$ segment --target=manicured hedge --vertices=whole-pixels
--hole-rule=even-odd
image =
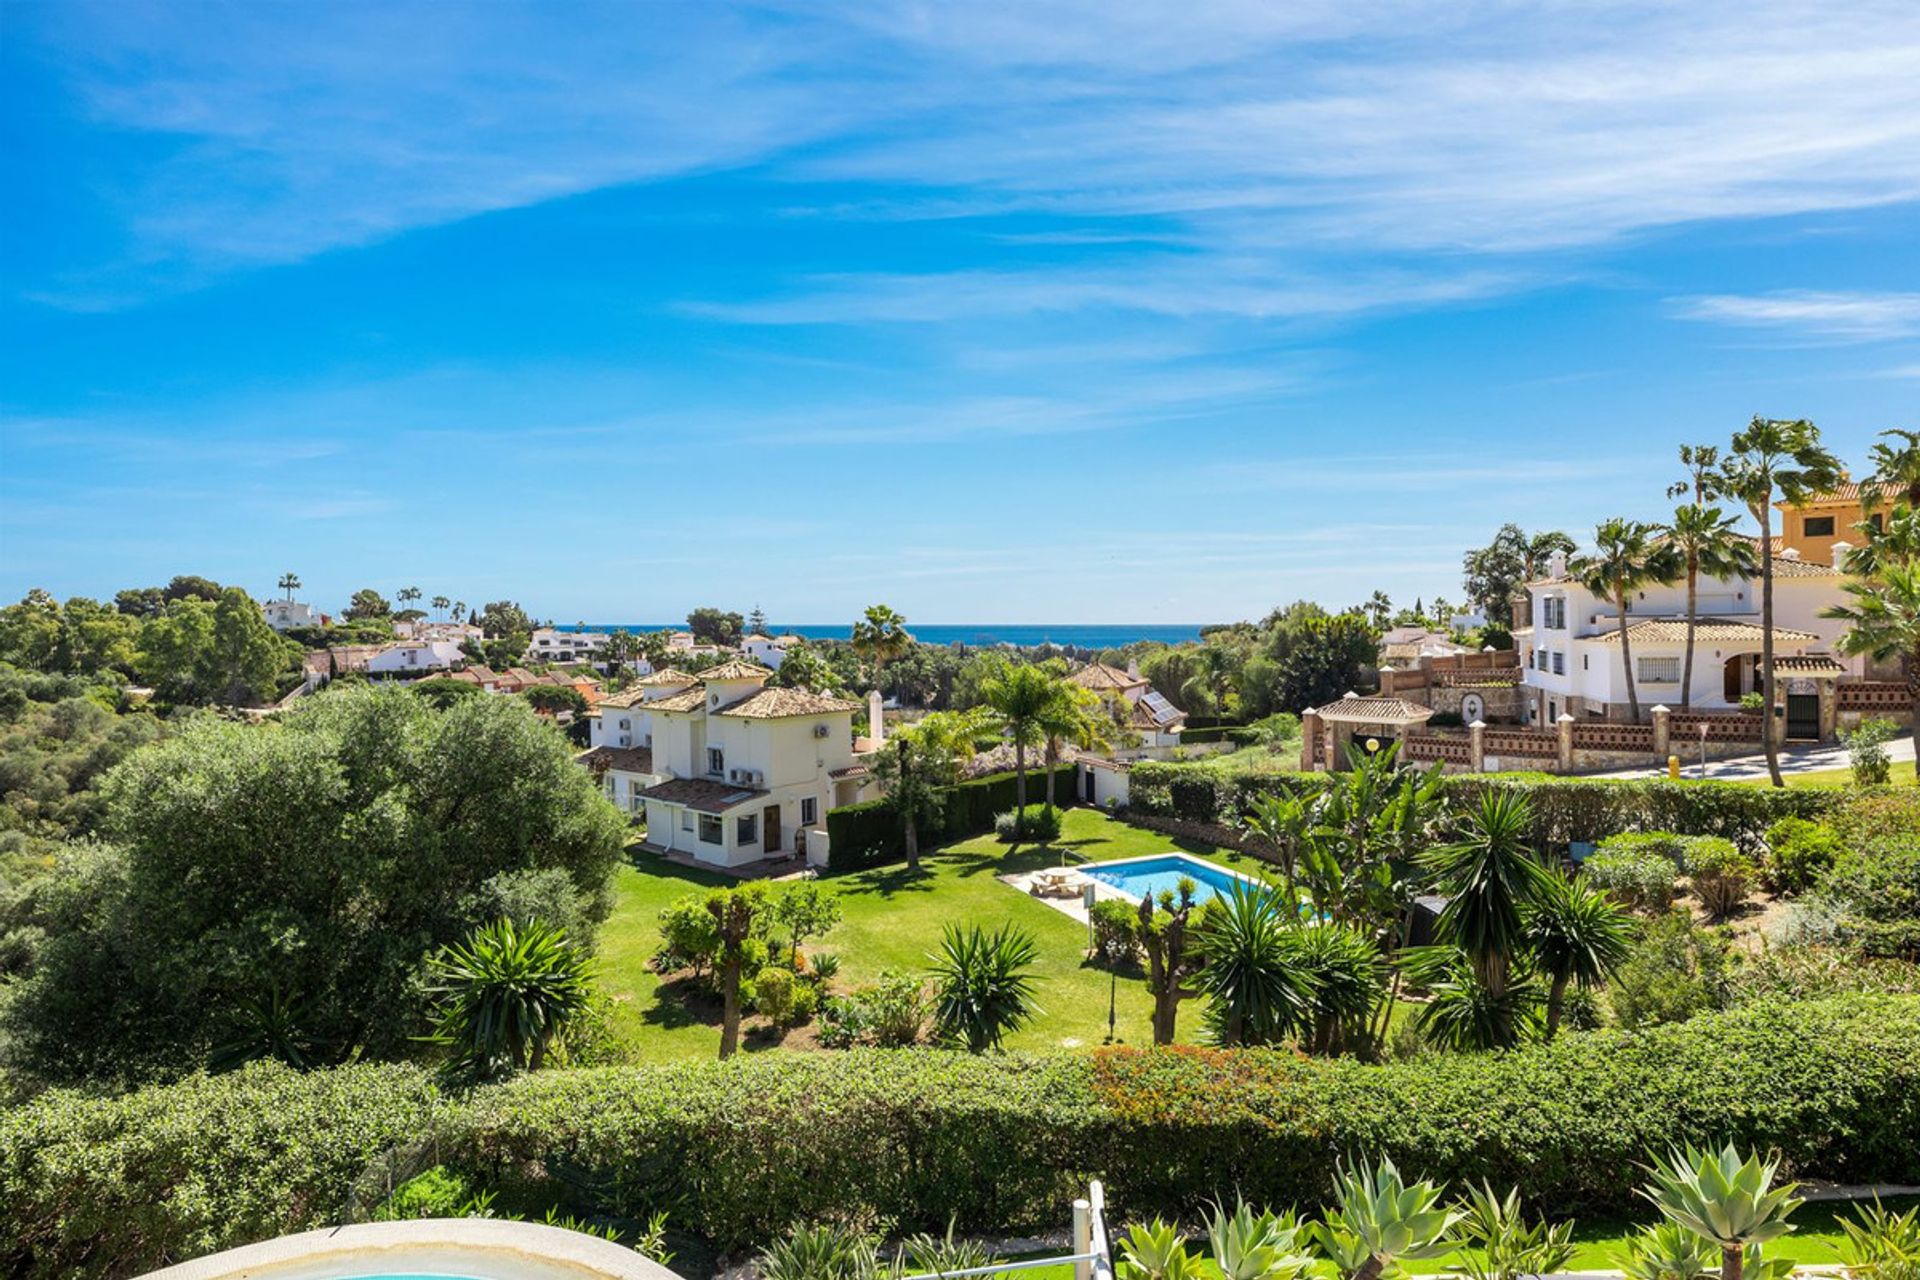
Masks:
[[[838,871],[878,865],[904,857],[903,836],[897,820],[883,798],[829,810],[827,817],[829,837],[829,868]],[[1017,774],[1009,772],[982,776],[947,789],[945,812],[937,829],[918,832],[922,849],[993,831],[994,817],[1017,806]],[[1075,765],[1065,763],[1055,768],[1055,799],[1058,804],[1072,804],[1075,798]],[[1046,770],[1043,766],[1028,770],[1028,803],[1040,803],[1045,796]]]
[[[1726,1140],[1782,1150],[1796,1175],[1860,1182],[1920,1180],[1920,997],[1852,997],[1800,1005],[1759,1005],[1641,1032],[1566,1033],[1553,1044],[1502,1055],[1448,1056],[1380,1066],[1273,1051],[1111,1050],[1088,1056],[1015,1054],[981,1059],[940,1052],[867,1050],[844,1055],[758,1056],[733,1063],[535,1075],[485,1093],[473,1104],[463,1158],[485,1182],[544,1169],[557,1190],[625,1215],[673,1205],[682,1225],[734,1246],[765,1239],[798,1215],[865,1208],[909,1226],[994,1230],[1057,1226],[1070,1197],[1090,1176],[1105,1179],[1122,1215],[1192,1211],[1233,1190],[1267,1203],[1311,1205],[1326,1192],[1336,1158],[1357,1150],[1387,1152],[1406,1169],[1446,1179],[1518,1184],[1538,1207],[1575,1215],[1634,1209],[1635,1164],[1674,1141]]]
[[[1563,778],[1545,774],[1448,775],[1441,785],[1449,803],[1463,807],[1475,803],[1480,792],[1490,787],[1524,792],[1532,802],[1535,841],[1548,845],[1597,840],[1622,832],[1657,830],[1730,839],[1750,854],[1762,848],[1766,829],[1785,816],[1817,819],[1849,801],[1843,789],[1784,789],[1716,781],[1676,782]],[[1149,816],[1231,825],[1246,813],[1257,795],[1326,787],[1331,775],[1324,773],[1249,773],[1206,763],[1137,762],[1130,773],[1130,808]]]
[[[1855,1183],[1920,1181],[1920,997],[1854,996],[1796,1005],[1762,1004],[1640,1032],[1565,1033],[1553,1044],[1505,1054],[1442,1057],[1378,1066],[1271,1051],[1141,1050],[980,1057],[920,1050],[755,1055],[717,1063],[537,1073],[456,1101],[439,1101],[424,1076],[407,1068],[362,1066],[300,1074],[269,1066],[110,1099],[52,1094],[0,1118],[0,1269],[24,1275],[127,1275],[212,1249],[345,1218],[364,1168],[384,1168],[389,1149],[420,1149],[499,1192],[502,1208],[630,1215],[666,1207],[677,1226],[731,1248],[760,1243],[801,1216],[868,1210],[907,1229],[1014,1230],[1061,1224],[1068,1201],[1093,1176],[1107,1181],[1120,1219],[1158,1211],[1190,1214],[1222,1194],[1308,1208],[1326,1191],[1336,1158],[1357,1151],[1380,1152],[1424,1176],[1519,1185],[1537,1209],[1584,1216],[1632,1208],[1637,1163],[1674,1141],[1727,1141],[1782,1150],[1793,1176]]]
[[[302,1074],[274,1064],[261,1064],[219,1077],[198,1076],[112,1098],[58,1090],[0,1114],[0,1274],[24,1276],[132,1276],[208,1252],[341,1221],[355,1180],[389,1149],[427,1137],[445,1106],[426,1073],[398,1065],[358,1065]]]

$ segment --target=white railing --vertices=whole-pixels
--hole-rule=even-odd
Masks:
[[[904,1280],[960,1280],[1070,1264],[1074,1267],[1074,1280],[1115,1280],[1105,1218],[1104,1188],[1099,1181],[1090,1183],[1088,1197],[1074,1201],[1072,1208],[1072,1253],[942,1272],[922,1273]]]

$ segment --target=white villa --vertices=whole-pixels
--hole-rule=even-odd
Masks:
[[[771,669],[737,658],[694,677],[668,668],[637,683],[633,691],[602,702],[590,730],[593,747],[582,761],[602,770],[615,802],[630,811],[644,806],[649,844],[715,865],[735,866],[824,848],[826,811],[858,800],[869,776],[853,751],[852,717],[857,703],[798,690],[766,687]]]
[[[1627,719],[1628,701],[1617,614],[1612,602],[1595,596],[1568,575],[1564,556],[1555,555],[1546,576],[1527,584],[1531,624],[1515,630],[1515,644],[1523,663],[1528,722],[1547,728],[1567,713],[1578,719]],[[1833,566],[1804,559],[1790,546],[1774,558],[1774,643],[1789,738],[1820,738],[1822,692],[1841,679],[1872,676],[1865,659],[1840,656],[1834,649],[1847,624],[1821,617],[1824,609],[1843,600],[1845,575]],[[1691,709],[1721,712],[1738,709],[1742,696],[1761,689],[1760,581],[1755,578],[1699,581]],[[1642,714],[1657,704],[1679,709],[1685,653],[1685,581],[1641,589],[1629,603],[1629,635]]]
[[[1380,640],[1380,659],[1382,664],[1395,663],[1417,664],[1423,658],[1452,657],[1474,652],[1472,648],[1455,642],[1450,634],[1431,630],[1425,627],[1409,625],[1393,628],[1383,633]]]
[[[457,645],[470,641],[478,643],[484,639],[484,633],[481,627],[465,622],[419,619],[415,620],[398,620],[393,623],[393,630],[396,637],[409,640],[426,641],[438,640],[451,642]]]
[[[777,672],[786,656],[788,650],[804,642],[801,637],[789,634],[771,637],[761,633],[754,633],[743,636],[739,647],[748,658]]]
[[[465,656],[457,643],[449,640],[405,641],[385,646],[369,658],[365,668],[370,676],[418,674],[431,671],[448,671],[465,663]]]
[[[288,600],[270,600],[262,603],[263,614],[269,627],[277,632],[284,632],[290,629],[323,626],[327,624],[327,616],[314,610],[308,603]]]
[[[1110,702],[1121,700],[1126,704],[1126,726],[1140,737],[1140,746],[1132,749],[1131,754],[1155,754],[1180,746],[1180,735],[1185,726],[1186,715],[1164,697],[1132,666],[1125,670],[1103,663],[1092,663],[1072,673],[1068,680]],[[1130,753],[1116,750],[1116,758]]]
[[[537,628],[532,632],[524,661],[539,663],[569,663],[597,661],[609,641],[608,633],[592,632],[570,632],[549,628]]]

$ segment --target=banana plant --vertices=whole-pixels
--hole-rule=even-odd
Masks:
[[[1231,1214],[1218,1205],[1209,1222],[1208,1231],[1213,1260],[1224,1280],[1295,1280],[1312,1266],[1314,1259],[1308,1254],[1296,1251],[1300,1229],[1292,1212],[1279,1216],[1269,1211],[1255,1212],[1242,1200]]]
[[[1116,1270],[1119,1280],[1197,1280],[1201,1275],[1200,1258],[1188,1247],[1186,1237],[1174,1226],[1157,1217],[1149,1223],[1133,1223],[1120,1238]]]
[[[1451,1251],[1457,1244],[1452,1233],[1465,1215],[1441,1202],[1442,1188],[1426,1180],[1408,1185],[1390,1159],[1382,1157],[1377,1165],[1363,1161],[1335,1173],[1334,1207],[1314,1229],[1314,1236],[1347,1280],[1377,1280],[1395,1261],[1437,1257]]]
[[[1719,1246],[1721,1280],[1744,1280],[1749,1246],[1762,1245],[1795,1229],[1787,1219],[1803,1202],[1793,1195],[1798,1184],[1773,1185],[1780,1157],[1742,1156],[1731,1142],[1719,1151],[1677,1147],[1649,1167],[1649,1183],[1641,1192],[1668,1220]]]

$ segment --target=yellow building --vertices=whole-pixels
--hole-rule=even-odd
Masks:
[[[1865,539],[1854,527],[1865,518],[1859,483],[1850,481],[1797,507],[1784,502],[1774,504],[1780,513],[1780,532],[1776,539],[1776,552],[1793,550],[1803,562],[1826,565],[1833,565],[1833,546],[1836,541],[1857,547]],[[1870,518],[1877,527],[1883,517],[1877,514]]]

